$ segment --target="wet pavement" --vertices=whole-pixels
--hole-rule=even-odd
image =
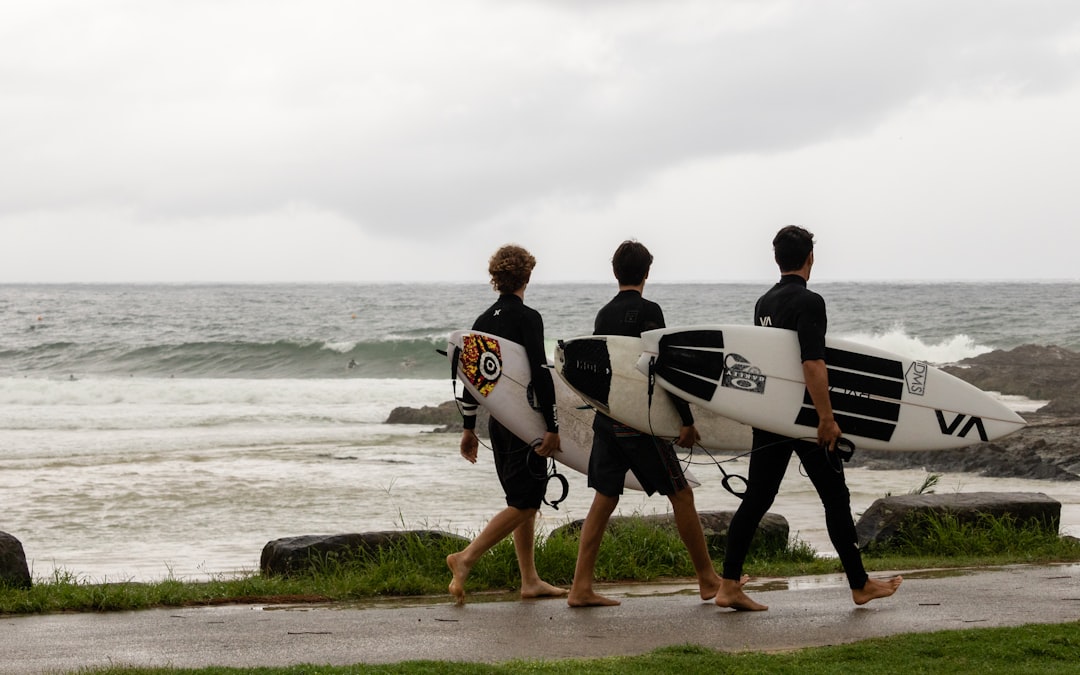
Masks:
[[[230,667],[283,666],[308,663],[337,665],[425,660],[501,662],[513,659],[553,659],[641,654],[662,646],[692,643],[726,651],[769,651],[847,643],[873,637],[944,630],[1080,621],[1080,564],[903,573],[906,581],[894,597],[856,607],[841,575],[753,581],[747,586],[753,598],[770,606],[767,612],[745,613],[722,609],[698,599],[695,585],[685,583],[602,586],[598,590],[623,601],[619,607],[570,609],[562,598],[520,602],[510,596],[471,596],[469,604],[459,608],[443,598],[386,601],[363,605],[236,605],[207,608],[160,609],[131,612],[0,617],[0,673],[66,672],[89,666]]]

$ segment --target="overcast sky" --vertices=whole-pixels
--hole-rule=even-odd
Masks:
[[[785,223],[803,224],[817,236],[815,279],[1080,279],[1080,2],[1031,0],[702,1],[354,0],[0,0],[0,282],[253,281],[486,281],[486,259],[501,243],[521,243],[539,258],[533,281],[610,281],[610,253],[623,238],[638,238],[656,254],[652,281],[772,280],[771,237]]]

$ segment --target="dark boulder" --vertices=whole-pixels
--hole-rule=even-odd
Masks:
[[[877,500],[865,511],[856,524],[859,546],[865,548],[872,544],[883,544],[897,534],[911,518],[921,514],[940,516],[947,514],[957,519],[959,523],[978,523],[983,516],[999,517],[1010,515],[1019,525],[1035,522],[1056,532],[1060,523],[1061,503],[1041,493],[971,492],[967,493],[906,495],[885,497]]]
[[[423,545],[436,545],[451,540],[464,546],[468,545],[469,540],[457,535],[431,530],[414,530],[410,531],[386,531],[366,533],[327,535],[305,535],[278,539],[268,542],[263,548],[260,561],[260,569],[263,575],[284,575],[306,572],[332,561],[343,563],[370,555],[381,549],[418,542]]]
[[[6,586],[12,588],[28,589],[33,586],[22,543],[15,537],[5,532],[0,531],[0,586]]]
[[[386,420],[386,424],[403,424],[436,425],[440,427],[433,431],[440,433],[460,433],[463,427],[462,416],[458,402],[451,399],[437,406],[424,406],[419,408],[403,406],[393,409]],[[481,406],[478,411],[476,431],[481,435],[486,435],[488,415],[485,409]]]

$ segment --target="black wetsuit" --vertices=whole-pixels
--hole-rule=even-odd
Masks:
[[[797,454],[807,475],[814,485],[825,508],[827,530],[845,571],[850,588],[862,589],[868,579],[858,548],[858,540],[851,513],[850,498],[841,463],[828,460],[827,451],[816,443],[816,429],[812,431],[815,440],[792,439],[754,428],[753,445],[745,495],[730,524],[723,573],[724,578],[734,580],[741,579],[743,564],[753,536],[761,519],[771,506],[778,491],[793,452]],[[757,325],[789,329],[798,332],[802,361],[824,360],[827,320],[824,300],[808,288],[802,276],[788,274],[762,296],[755,305],[755,321]]]
[[[525,348],[530,364],[534,395],[548,431],[558,433],[554,384],[547,362],[542,316],[536,310],[526,306],[521,298],[513,294],[502,294],[494,304],[478,317],[471,330],[492,334],[520,344]],[[548,461],[532,450],[532,439],[524,440],[517,437],[492,416],[489,420],[489,435],[494,453],[497,472],[505,493],[507,505],[521,509],[539,508],[545,494]],[[464,425],[465,429],[475,429],[477,401],[466,391],[463,397]]]
[[[623,425],[597,411],[593,425],[594,436],[589,465],[588,484],[599,493],[612,498],[621,494],[627,470],[632,470],[648,495],[657,492],[666,495],[674,494],[687,486],[685,475],[671,444]],[[642,297],[637,290],[623,290],[599,311],[594,322],[594,334],[638,337],[643,331],[665,327],[663,314],[659,305]],[[683,423],[688,426],[693,424],[693,417],[687,403],[673,397]]]

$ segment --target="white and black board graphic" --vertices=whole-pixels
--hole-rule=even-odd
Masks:
[[[642,351],[642,340],[636,337],[610,335],[606,336],[584,336],[560,340],[554,354],[555,369],[561,379],[590,405],[610,417],[641,432],[669,439],[679,436],[682,421],[668,393],[656,388],[650,389],[648,378],[636,369],[636,365]],[[725,452],[745,452],[751,448],[751,428],[700,406],[692,406],[695,425],[701,436],[700,445],[710,450]]]
[[[531,371],[524,346],[492,334],[475,331],[457,331],[449,335],[447,353],[454,375],[481,405],[485,406],[490,414],[518,437],[530,441],[539,441],[547,429],[540,412],[534,408],[530,389]],[[581,404],[580,396],[555,377],[557,411],[560,427],[560,443],[562,450],[553,457],[560,463],[583,474],[587,474],[592,442],[592,423],[594,411]],[[644,489],[629,471],[624,486],[638,491]],[[693,485],[700,484],[694,478]]]
[[[867,449],[913,451],[957,448],[999,438],[1024,427],[1024,420],[993,396],[926,363],[853,342],[831,338],[826,341],[830,397],[839,427],[859,446]],[[793,331],[766,327],[717,325],[662,329],[643,333],[643,353],[637,364],[639,371],[654,374],[657,384],[692,402],[749,425],[793,437],[813,437],[819,420],[805,385],[797,337]]]

